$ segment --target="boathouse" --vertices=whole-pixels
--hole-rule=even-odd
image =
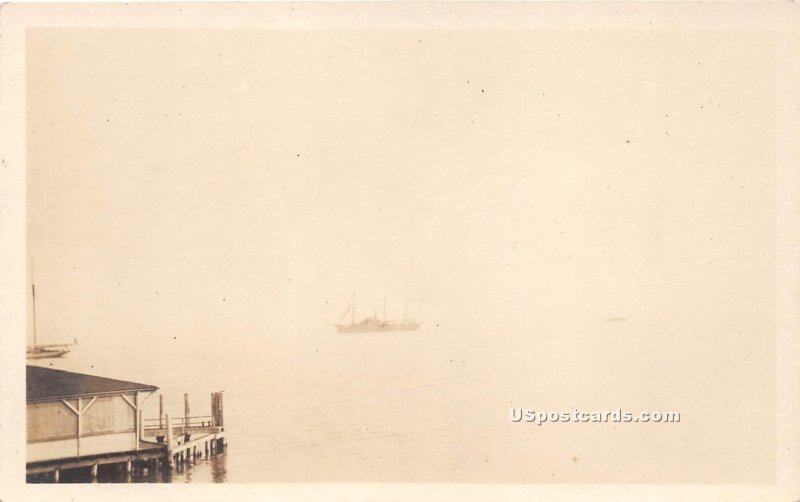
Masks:
[[[142,432],[141,421],[141,407],[147,397],[157,390],[155,386],[35,366],[27,366],[26,394],[27,408],[27,464],[79,457],[88,457],[123,452],[135,452],[139,450]]]
[[[97,479],[100,466],[123,468],[129,482],[133,471],[143,474],[153,473],[161,466],[172,472],[174,467],[181,471],[201,459],[223,452],[226,444],[223,422],[222,392],[211,393],[212,416],[189,416],[189,394],[184,394],[184,416],[171,419],[164,411],[163,396],[159,396],[159,418],[143,419],[142,404],[157,390],[156,386],[35,366],[27,366],[27,460],[26,471],[30,482],[59,482],[62,471],[75,473],[88,468],[92,480]]]

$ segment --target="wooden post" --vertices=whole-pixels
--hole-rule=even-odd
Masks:
[[[164,427],[163,418],[164,420],[164,404],[163,395],[159,394],[159,429],[163,429]]]
[[[136,443],[135,448],[137,452],[139,449],[140,441],[143,435],[142,420],[142,416],[140,404],[141,404],[140,392],[138,390],[135,394],[135,405],[134,409],[136,425],[136,434],[135,439]]]
[[[77,429],[76,448],[76,452],[77,450],[76,456],[80,456],[81,452],[80,448],[81,442],[82,417],[82,399],[79,397],[77,400]]]
[[[136,449],[138,452],[139,448],[139,443],[144,436],[143,410],[139,409],[138,414],[138,433]]]
[[[184,393],[184,433],[186,433],[186,427],[188,427],[189,422],[190,410],[189,401],[189,397],[188,393]]]
[[[223,411],[223,392],[216,392],[211,394],[212,420],[212,426],[224,426]]]
[[[224,426],[223,402],[223,392],[219,392],[217,393],[218,399],[217,397],[218,417],[218,426]]]
[[[173,450],[174,448],[174,443],[172,427],[171,421],[168,414],[165,416],[166,420],[166,431],[167,453],[167,457],[169,461],[168,467],[171,471],[175,466],[175,462]]]

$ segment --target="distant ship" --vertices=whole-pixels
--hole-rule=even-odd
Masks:
[[[32,285],[33,307],[33,346],[27,348],[26,355],[27,360],[28,359],[57,358],[69,353],[71,345],[78,344],[76,339],[73,344],[37,344],[36,320],[35,301],[36,301],[35,292],[35,285]]]
[[[355,315],[356,317],[355,301],[350,303],[341,318],[343,320],[350,314],[350,324],[334,324],[338,333],[366,333],[379,332],[402,331],[413,331],[419,329],[420,323],[407,317],[404,310],[404,315],[402,320],[387,320],[386,315],[386,302],[384,298],[384,311],[383,318],[380,320],[375,312],[371,318],[366,318],[356,324]]]

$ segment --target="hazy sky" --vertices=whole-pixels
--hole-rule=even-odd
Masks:
[[[464,332],[460,343],[477,351],[502,343],[514,348],[504,358],[549,357],[586,369],[610,387],[640,382],[642,397],[666,396],[702,410],[730,401],[771,406],[774,374],[774,76],[769,37],[706,33],[661,34],[536,32],[417,32],[134,30],[35,30],[28,33],[28,253],[35,263],[39,328],[45,341],[115,337],[121,341],[173,331],[202,340],[203,333],[256,333],[280,338],[338,321],[355,287],[363,313],[379,307],[385,290],[392,315],[401,315],[403,297],[419,298],[410,312],[429,326],[440,325]],[[575,381],[552,381],[576,392]],[[687,379],[669,388],[664,380]]]
[[[676,316],[735,284],[761,285],[740,262],[771,258],[772,194],[770,107],[759,93],[770,84],[769,56],[743,66],[734,41],[721,53],[713,35],[652,38],[577,34],[566,46],[552,33],[525,33],[499,38],[490,33],[404,32],[257,32],[84,30],[61,32],[56,39],[37,31],[29,37],[29,106],[30,254],[39,270],[40,294],[79,316],[96,309],[161,325],[182,310],[207,314],[203,322],[231,321],[227,317],[337,319],[355,287],[367,308],[378,307],[384,288],[399,310],[404,296],[423,298],[431,319],[508,321],[579,312],[597,317],[651,315],[672,298]],[[69,321],[86,329],[86,318]]]

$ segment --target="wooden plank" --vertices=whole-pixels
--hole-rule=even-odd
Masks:
[[[217,427],[190,426],[182,429],[189,434],[210,434],[222,432],[222,427]],[[157,429],[152,429],[145,428],[144,433],[144,437],[148,437],[167,436],[167,428]]]
[[[223,438],[225,434],[207,434],[209,435],[199,436],[191,440],[181,444],[174,447],[173,453],[178,453],[190,450],[198,445],[210,440],[215,440]]]
[[[57,469],[61,470],[70,469],[83,468],[91,466],[96,463],[100,465],[114,464],[132,461],[139,461],[164,458],[164,448],[157,448],[159,449],[145,450],[136,453],[132,452],[108,456],[90,457],[74,459],[75,460],[65,459],[26,467],[26,474],[37,474],[51,472]]]

